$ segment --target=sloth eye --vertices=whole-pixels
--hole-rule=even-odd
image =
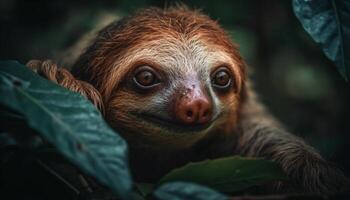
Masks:
[[[229,87],[231,83],[231,75],[226,67],[220,67],[220,68],[216,70],[213,74],[212,79],[212,83],[214,87],[221,89],[225,89]]]
[[[138,68],[135,73],[133,79],[135,84],[139,87],[143,89],[147,89],[152,87],[156,85],[160,82],[156,74],[152,68],[148,66],[143,66],[139,68]]]

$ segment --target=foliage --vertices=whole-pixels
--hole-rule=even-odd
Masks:
[[[253,158],[244,158],[237,156],[215,159],[195,163],[191,163],[183,167],[174,170],[167,174],[160,180],[160,184],[167,182],[178,181],[185,181],[199,183],[223,192],[235,192],[255,185],[259,185],[265,182],[273,180],[282,180],[286,179],[284,172],[276,164],[271,161]]]
[[[293,0],[293,6],[295,14],[302,24],[305,29],[317,43],[321,44],[323,50],[327,57],[336,63],[338,70],[347,81],[350,77],[350,0],[344,0],[340,1],[332,0],[320,0],[316,1],[308,0]]]
[[[7,134],[0,134],[0,145],[16,145],[29,144],[26,148],[38,148],[44,144],[37,135],[49,142],[63,155],[78,167],[94,177],[99,181],[110,188],[121,199],[143,199],[151,196],[161,199],[225,199],[228,197],[212,189],[222,192],[230,192],[237,191],[269,181],[285,179],[284,175],[277,165],[269,161],[237,157],[232,157],[193,163],[175,170],[165,176],[156,184],[135,184],[136,189],[132,190],[132,181],[128,167],[126,142],[105,123],[101,115],[91,103],[80,95],[65,89],[39,76],[16,61],[0,62],[0,98],[1,121],[11,123],[10,126],[2,125],[1,130],[5,129]],[[26,127],[18,129],[19,125]],[[14,129],[13,122],[17,123]],[[28,137],[32,134],[36,137]],[[26,136],[19,140],[22,135]]]
[[[156,190],[154,195],[159,199],[162,200],[199,200],[207,199],[214,200],[224,200],[229,198],[227,197],[210,189],[196,184],[191,183],[191,184],[183,182],[172,182],[174,183],[169,183],[162,185],[157,191]]]
[[[1,105],[17,112],[24,116],[29,126],[34,129],[42,136],[56,147],[60,152],[74,163],[103,183],[107,185],[121,197],[125,199],[131,188],[131,178],[129,172],[126,155],[127,146],[124,140],[110,129],[106,124],[98,111],[82,96],[65,89],[40,77],[28,69],[15,62],[2,62],[0,65],[0,87]]]

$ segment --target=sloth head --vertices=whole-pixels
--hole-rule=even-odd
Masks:
[[[237,120],[245,78],[245,65],[236,47],[230,40],[228,36],[216,22],[196,11],[192,11],[185,8],[170,8],[166,10],[153,8],[141,10],[121,20],[108,26],[101,31],[91,46],[83,53],[74,66],[72,71],[75,76],[92,84],[101,92],[106,111],[106,119],[110,125],[126,138],[129,143],[142,146],[164,145],[168,148],[187,148],[206,136],[214,134],[224,135],[234,130]]]

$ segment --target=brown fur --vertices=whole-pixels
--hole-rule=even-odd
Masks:
[[[152,180],[158,178],[172,168],[179,166],[187,162],[236,154],[254,157],[262,157],[277,162],[287,174],[291,181],[287,184],[277,183],[275,189],[279,191],[297,191],[330,194],[339,191],[348,185],[348,181],[339,170],[324,160],[316,151],[299,138],[285,131],[282,125],[269,114],[257,99],[246,77],[246,66],[236,46],[232,43],[227,35],[215,21],[197,11],[191,11],[185,8],[172,8],[165,10],[153,8],[142,10],[118,22],[111,24],[101,31],[88,49],[80,57],[73,67],[72,73],[78,81],[66,71],[40,63],[31,63],[30,66],[39,66],[46,65],[38,70],[49,79],[70,89],[81,93],[99,106],[102,101],[105,108],[105,117],[109,124],[125,137],[129,144],[131,153],[131,163],[134,175],[138,178],[145,180]],[[140,94],[131,90],[127,81],[131,71],[137,66],[144,63],[157,68],[164,68],[153,60],[164,59],[163,55],[167,55],[177,47],[186,53],[182,56],[170,58],[179,63],[183,58],[185,66],[187,61],[184,57],[202,53],[209,56],[204,56],[204,60],[214,54],[213,59],[225,59],[224,64],[230,68],[235,78],[235,89],[224,94],[215,94],[223,110],[222,114],[208,132],[192,134],[170,134],[156,126],[150,126],[137,117],[147,111],[148,106],[153,113],[152,106],[156,108],[155,96],[157,91],[146,94]],[[188,74],[199,66],[190,67],[175,68],[174,74]],[[149,53],[152,49],[157,51],[154,59],[145,57],[142,52]],[[178,80],[173,80],[173,88],[177,88]],[[181,89],[176,89],[175,94],[182,94]],[[224,63],[212,63],[212,65],[220,66]],[[165,70],[172,72],[173,68],[169,67]],[[159,108],[163,113],[165,108]]]
[[[232,56],[239,66],[240,70],[240,76],[243,80],[245,76],[245,65],[238,51],[237,47],[233,44],[225,33],[215,21],[210,20],[210,18],[196,11],[188,12],[187,8],[171,8],[165,12],[162,9],[152,8],[142,10],[136,13],[131,17],[127,18],[112,24],[103,29],[99,34],[96,39],[87,51],[81,56],[73,67],[72,72],[77,78],[93,83],[107,100],[114,88],[118,87],[118,83],[110,77],[115,75],[111,74],[109,70],[113,70],[112,66],[116,65],[116,61],[122,60],[122,56],[133,49],[137,49],[145,41],[156,40],[157,38],[178,37],[183,34],[190,38],[194,36],[198,36],[204,38],[209,44],[221,47]],[[116,71],[114,74],[125,74],[125,71]],[[107,68],[104,66],[111,66]]]

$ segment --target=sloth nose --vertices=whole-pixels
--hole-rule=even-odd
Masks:
[[[207,123],[211,120],[212,116],[212,105],[210,101],[207,96],[202,93],[194,92],[191,94],[188,94],[185,96],[179,99],[175,113],[179,121],[186,124],[203,124]],[[194,93],[198,93],[196,94],[192,94]]]

